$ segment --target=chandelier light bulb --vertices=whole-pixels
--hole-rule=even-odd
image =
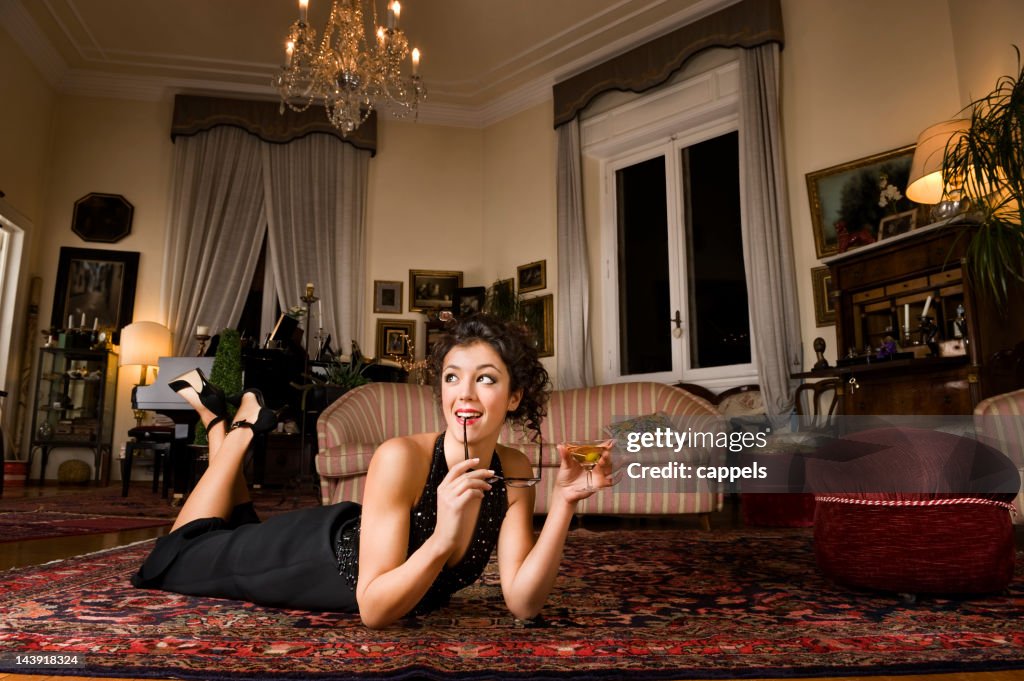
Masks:
[[[308,15],[308,10],[309,0],[299,0],[299,21],[302,23],[307,23]]]
[[[400,18],[401,10],[401,5],[399,0],[393,0],[391,5],[393,14],[394,14],[396,26]]]
[[[417,77],[418,72],[421,54],[419,48],[413,48],[411,53],[412,67],[412,75]]]
[[[294,52],[294,48],[295,46],[293,41],[288,41],[286,44],[286,63],[285,61],[286,68],[291,66],[292,61]]]

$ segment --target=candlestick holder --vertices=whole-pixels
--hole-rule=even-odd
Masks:
[[[302,296],[300,299],[305,305],[305,318],[310,321],[309,325],[311,329],[311,305],[320,299],[312,294],[312,287],[307,285],[306,290],[307,295]],[[309,357],[310,333],[304,333],[305,345],[305,373],[309,375]]]
[[[207,334],[196,334],[195,338],[199,344],[197,355],[199,357],[205,356],[206,346],[207,342],[211,339],[211,336]]]

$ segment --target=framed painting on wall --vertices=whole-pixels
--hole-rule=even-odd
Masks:
[[[812,276],[814,305],[816,326],[821,327],[836,324],[836,313],[833,295],[834,291],[830,269],[826,266],[812,268],[811,272]]]
[[[113,330],[115,344],[119,343],[119,330],[132,321],[139,259],[139,252],[62,247],[60,251],[51,321],[51,328],[93,328]]]
[[[409,270],[410,288],[409,311],[424,312],[431,309],[444,310],[451,310],[457,289],[462,287],[463,273],[459,271]]]
[[[904,196],[915,145],[914,144],[810,173],[806,177],[817,258],[844,252],[878,240],[881,220],[887,215],[913,209],[916,205]]]
[[[520,304],[520,313],[522,321],[532,331],[535,347],[540,357],[549,357],[554,355],[553,334],[553,293],[541,296],[522,300]]]
[[[374,298],[373,313],[399,314],[402,310],[402,296],[403,282],[399,281],[388,281],[374,280]]]
[[[383,358],[412,360],[412,347],[415,343],[415,330],[416,324],[415,320],[395,319],[378,319],[376,333],[376,358]]]

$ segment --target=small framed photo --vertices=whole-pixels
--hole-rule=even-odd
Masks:
[[[377,359],[386,358],[396,360],[402,359],[413,360],[412,347],[415,343],[415,330],[416,324],[415,320],[395,319],[378,319],[376,333],[376,355]]]
[[[400,314],[402,310],[403,281],[390,281],[374,280],[374,298],[373,313]]]
[[[898,235],[908,233],[916,228],[916,219],[918,211],[913,209],[882,218],[879,227],[879,240],[888,239]]]
[[[542,260],[517,267],[517,272],[518,288],[520,293],[535,291],[546,288],[546,260]]]
[[[821,327],[836,324],[836,315],[834,295],[834,290],[830,268],[826,266],[812,268],[811,272],[812,276],[815,316],[816,326]]]
[[[459,271],[409,270],[410,288],[409,311],[418,312],[424,312],[431,309],[444,310],[452,310],[456,290],[462,287],[463,273]]]
[[[486,298],[486,288],[482,286],[477,287],[469,287],[457,289],[455,295],[453,309],[455,316],[461,318],[470,316],[479,313],[483,311]]]
[[[554,356],[553,331],[553,293],[541,296],[522,300],[520,304],[520,310],[522,321],[533,332],[534,346],[537,350],[540,357]]]

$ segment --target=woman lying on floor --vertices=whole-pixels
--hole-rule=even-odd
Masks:
[[[270,606],[317,611],[357,611],[366,626],[386,627],[407,614],[424,612],[446,605],[453,593],[477,581],[497,545],[500,582],[506,605],[516,618],[530,619],[539,613],[556,579],[568,528],[578,502],[594,493],[585,486],[586,473],[561,444],[556,489],[543,528],[536,540],[533,533],[534,479],[530,461],[520,452],[496,443],[506,420],[524,426],[538,440],[550,388],[548,376],[523,329],[479,314],[452,324],[430,359],[436,390],[447,428],[443,433],[426,433],[388,440],[376,450],[367,473],[363,507],[351,502],[294,511],[260,522],[253,509],[241,470],[253,435],[273,429],[276,420],[256,390],[243,393],[232,424],[226,423],[228,399],[197,370],[169,384],[196,409],[209,434],[210,465],[181,510],[170,534],[160,539],[132,581],[135,586],[187,594],[230,598]],[[611,486],[610,442],[594,471],[594,488]]]

